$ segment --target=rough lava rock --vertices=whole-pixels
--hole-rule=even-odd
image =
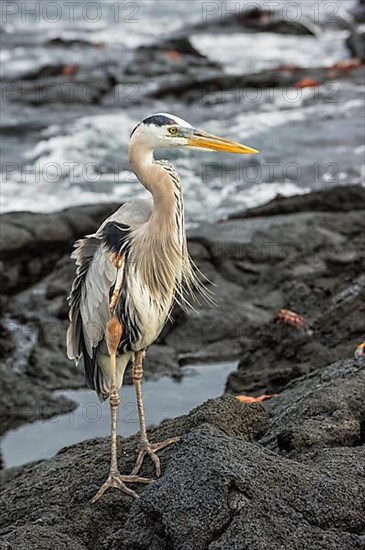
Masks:
[[[333,80],[349,80],[364,84],[364,78],[363,64],[360,59],[349,63],[339,63],[333,66],[308,68],[295,65],[284,65],[262,70],[258,72],[239,74],[231,74],[214,71],[205,71],[194,79],[188,77],[164,79],[147,89],[148,95],[156,99],[177,98],[183,97],[186,101],[193,102],[202,101],[207,104],[214,96],[214,92],[222,91],[235,93],[235,91],[245,89],[264,89],[293,87],[299,89],[303,86],[315,88]]]
[[[272,416],[271,428],[261,441],[267,447],[291,458],[298,458],[309,450],[320,450],[326,447],[352,447],[363,446],[365,442],[365,371],[363,367],[355,364],[353,360],[339,362],[305,377],[294,380],[279,396],[267,404],[267,408]]]
[[[365,524],[364,440],[348,437],[348,412],[350,407],[358,425],[364,425],[365,413],[361,399],[364,382],[363,372],[350,360],[328,367],[284,390],[278,402],[267,405],[271,420],[262,405],[245,405],[228,396],[209,401],[183,417],[165,422],[150,433],[150,440],[155,441],[181,434],[181,441],[161,452],[163,477],[148,486],[137,486],[141,498],[136,502],[116,491],[109,492],[94,507],[88,502],[107,474],[109,451],[109,439],[95,439],[63,449],[52,459],[5,471],[2,498],[2,548],[36,550],[43,548],[52,540],[52,547],[68,550],[74,549],[135,550],[166,548],[188,550],[246,549],[351,550],[364,548]],[[284,456],[281,449],[271,443],[278,438],[278,426],[284,422],[296,427],[297,441],[307,441],[297,434],[319,435],[321,446],[301,445],[302,453]],[[135,461],[136,436],[119,441],[119,464],[122,472],[130,471]],[[154,475],[151,464],[146,460],[142,475]],[[311,411],[315,423],[311,432]],[[350,395],[355,388],[355,397]]]
[[[307,211],[316,212],[344,212],[354,210],[365,210],[365,188],[357,185],[335,187],[329,191],[328,189],[322,189],[309,194],[286,197],[279,195],[267,203],[251,209],[234,213],[229,216],[229,219],[239,219],[266,216],[280,215]]]
[[[40,526],[50,527],[55,539],[66,534],[86,547],[101,548],[107,537],[117,531],[125,520],[130,509],[134,510],[135,506],[130,498],[118,492],[110,492],[98,506],[91,506],[89,501],[106,476],[109,463],[110,444],[109,437],[82,443],[60,451],[54,459],[7,470],[4,474],[4,489],[2,496],[9,504],[5,507],[1,507],[4,513],[1,520],[2,530],[6,540],[22,537],[26,524],[34,526],[34,532],[39,530]],[[192,433],[204,425],[215,426],[222,434],[252,442],[263,434],[268,424],[268,418],[263,408],[256,405],[244,407],[232,397],[225,397],[216,400],[212,400],[194,410],[188,415],[172,421],[166,421],[151,433],[151,441]],[[136,436],[125,440],[119,439],[119,465],[122,472],[130,472],[136,459],[135,450],[138,440]],[[163,470],[167,465],[168,457],[177,450],[171,446],[160,454]],[[142,472],[147,476],[153,476],[152,465],[147,460]],[[105,520],[105,513],[110,514],[110,523]],[[27,547],[31,550],[39,547],[36,545]],[[142,494],[144,487],[139,487],[139,493]],[[16,501],[24,503],[19,508]],[[6,518],[6,510],[11,512]]]

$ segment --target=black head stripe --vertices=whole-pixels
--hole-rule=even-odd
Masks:
[[[141,124],[158,126],[159,127],[172,125],[176,124],[176,120],[167,116],[160,114],[162,115],[153,115],[146,118],[134,128],[130,136],[131,137],[132,137],[134,133]]]
[[[169,125],[176,124],[176,121],[164,115],[152,115],[143,120],[143,124],[147,125],[164,126]]]
[[[130,139],[131,138],[137,129],[140,125],[142,123],[138,123],[140,124],[137,124],[130,135]]]

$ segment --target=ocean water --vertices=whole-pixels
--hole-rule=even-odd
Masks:
[[[180,115],[192,124],[217,134],[243,142],[261,150],[260,156],[247,157],[192,151],[157,152],[157,157],[170,159],[176,166],[183,181],[187,222],[191,224],[218,219],[233,211],[257,205],[273,198],[276,194],[289,195],[327,186],[362,182],[364,178],[363,118],[364,90],[362,85],[344,81],[329,83],[318,89],[292,90],[237,90],[207,95],[202,101],[187,103],[178,99],[131,102],[125,106],[113,101],[97,105],[47,103],[42,106],[7,101],[2,120],[2,162],[1,211],[27,210],[48,212],[79,204],[127,200],[146,193],[128,168],[127,149],[130,132],[139,121],[151,113],[164,111]],[[105,59],[128,54],[135,48],[178,33],[180,29],[209,19],[206,2],[191,0],[179,3],[162,0],[90,3],[84,0],[75,4],[71,17],[67,3],[56,1],[60,9],[38,14],[37,25],[32,16],[24,16],[21,1],[15,14],[6,16],[1,57],[1,78],[7,82],[22,73],[54,63],[80,64],[88,70]],[[317,2],[318,13],[310,9],[309,3],[300,3],[302,21],[311,19],[318,27],[316,36],[294,36],[269,33],[245,34],[236,31],[192,33],[192,43],[201,52],[223,65],[227,73],[249,73],[286,64],[294,64],[306,67],[328,66],[349,57],[344,42],[348,32],[329,24],[323,25],[331,15],[327,3]],[[47,40],[55,37],[85,40],[106,45],[99,49],[67,48],[46,46]],[[221,16],[230,9],[244,9],[245,2],[214,2],[216,15]],[[353,1],[332,2],[340,11],[352,5]],[[29,10],[39,2],[27,2]],[[282,1],[280,7],[283,11],[288,3]],[[90,4],[99,4],[100,12],[94,8]]]
[[[17,466],[35,460],[39,460],[51,457],[62,448],[95,437],[107,437],[110,433],[110,410],[109,401],[100,404],[94,391],[88,390],[56,392],[78,403],[76,410],[47,420],[24,425],[17,429],[9,431],[2,439],[2,452],[4,461],[7,467]],[[230,362],[182,367],[183,378],[179,381],[164,377],[156,381],[144,381],[143,390],[147,426],[158,425],[162,420],[186,414],[193,408],[206,400],[223,394],[227,377],[237,366],[235,361]],[[121,398],[118,433],[125,438],[139,432],[138,410],[133,386],[124,386],[120,391]]]

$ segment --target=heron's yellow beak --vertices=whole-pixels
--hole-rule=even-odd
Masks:
[[[215,136],[200,130],[195,130],[193,134],[187,138],[188,146],[205,149],[239,154],[257,154],[260,152],[253,148],[240,144],[237,142],[230,141],[220,137]]]

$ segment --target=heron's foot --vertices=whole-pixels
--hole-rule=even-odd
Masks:
[[[180,439],[180,437],[174,437],[176,438],[171,438],[159,443],[151,444],[148,442],[141,442],[139,446],[139,450],[137,460],[134,468],[132,472],[132,476],[138,474],[140,470],[143,463],[145,457],[148,455],[154,463],[156,471],[156,476],[159,477],[161,473],[161,469],[160,462],[159,458],[156,453],[157,452],[172,444],[177,443]]]
[[[114,473],[110,472],[108,477],[106,481],[100,488],[90,502],[93,504],[102,497],[105,492],[110,488],[114,488],[118,489],[135,499],[139,498],[138,494],[127,486],[126,483],[148,483],[153,482],[153,479],[140,477],[134,474],[130,475],[122,475],[118,472]]]

